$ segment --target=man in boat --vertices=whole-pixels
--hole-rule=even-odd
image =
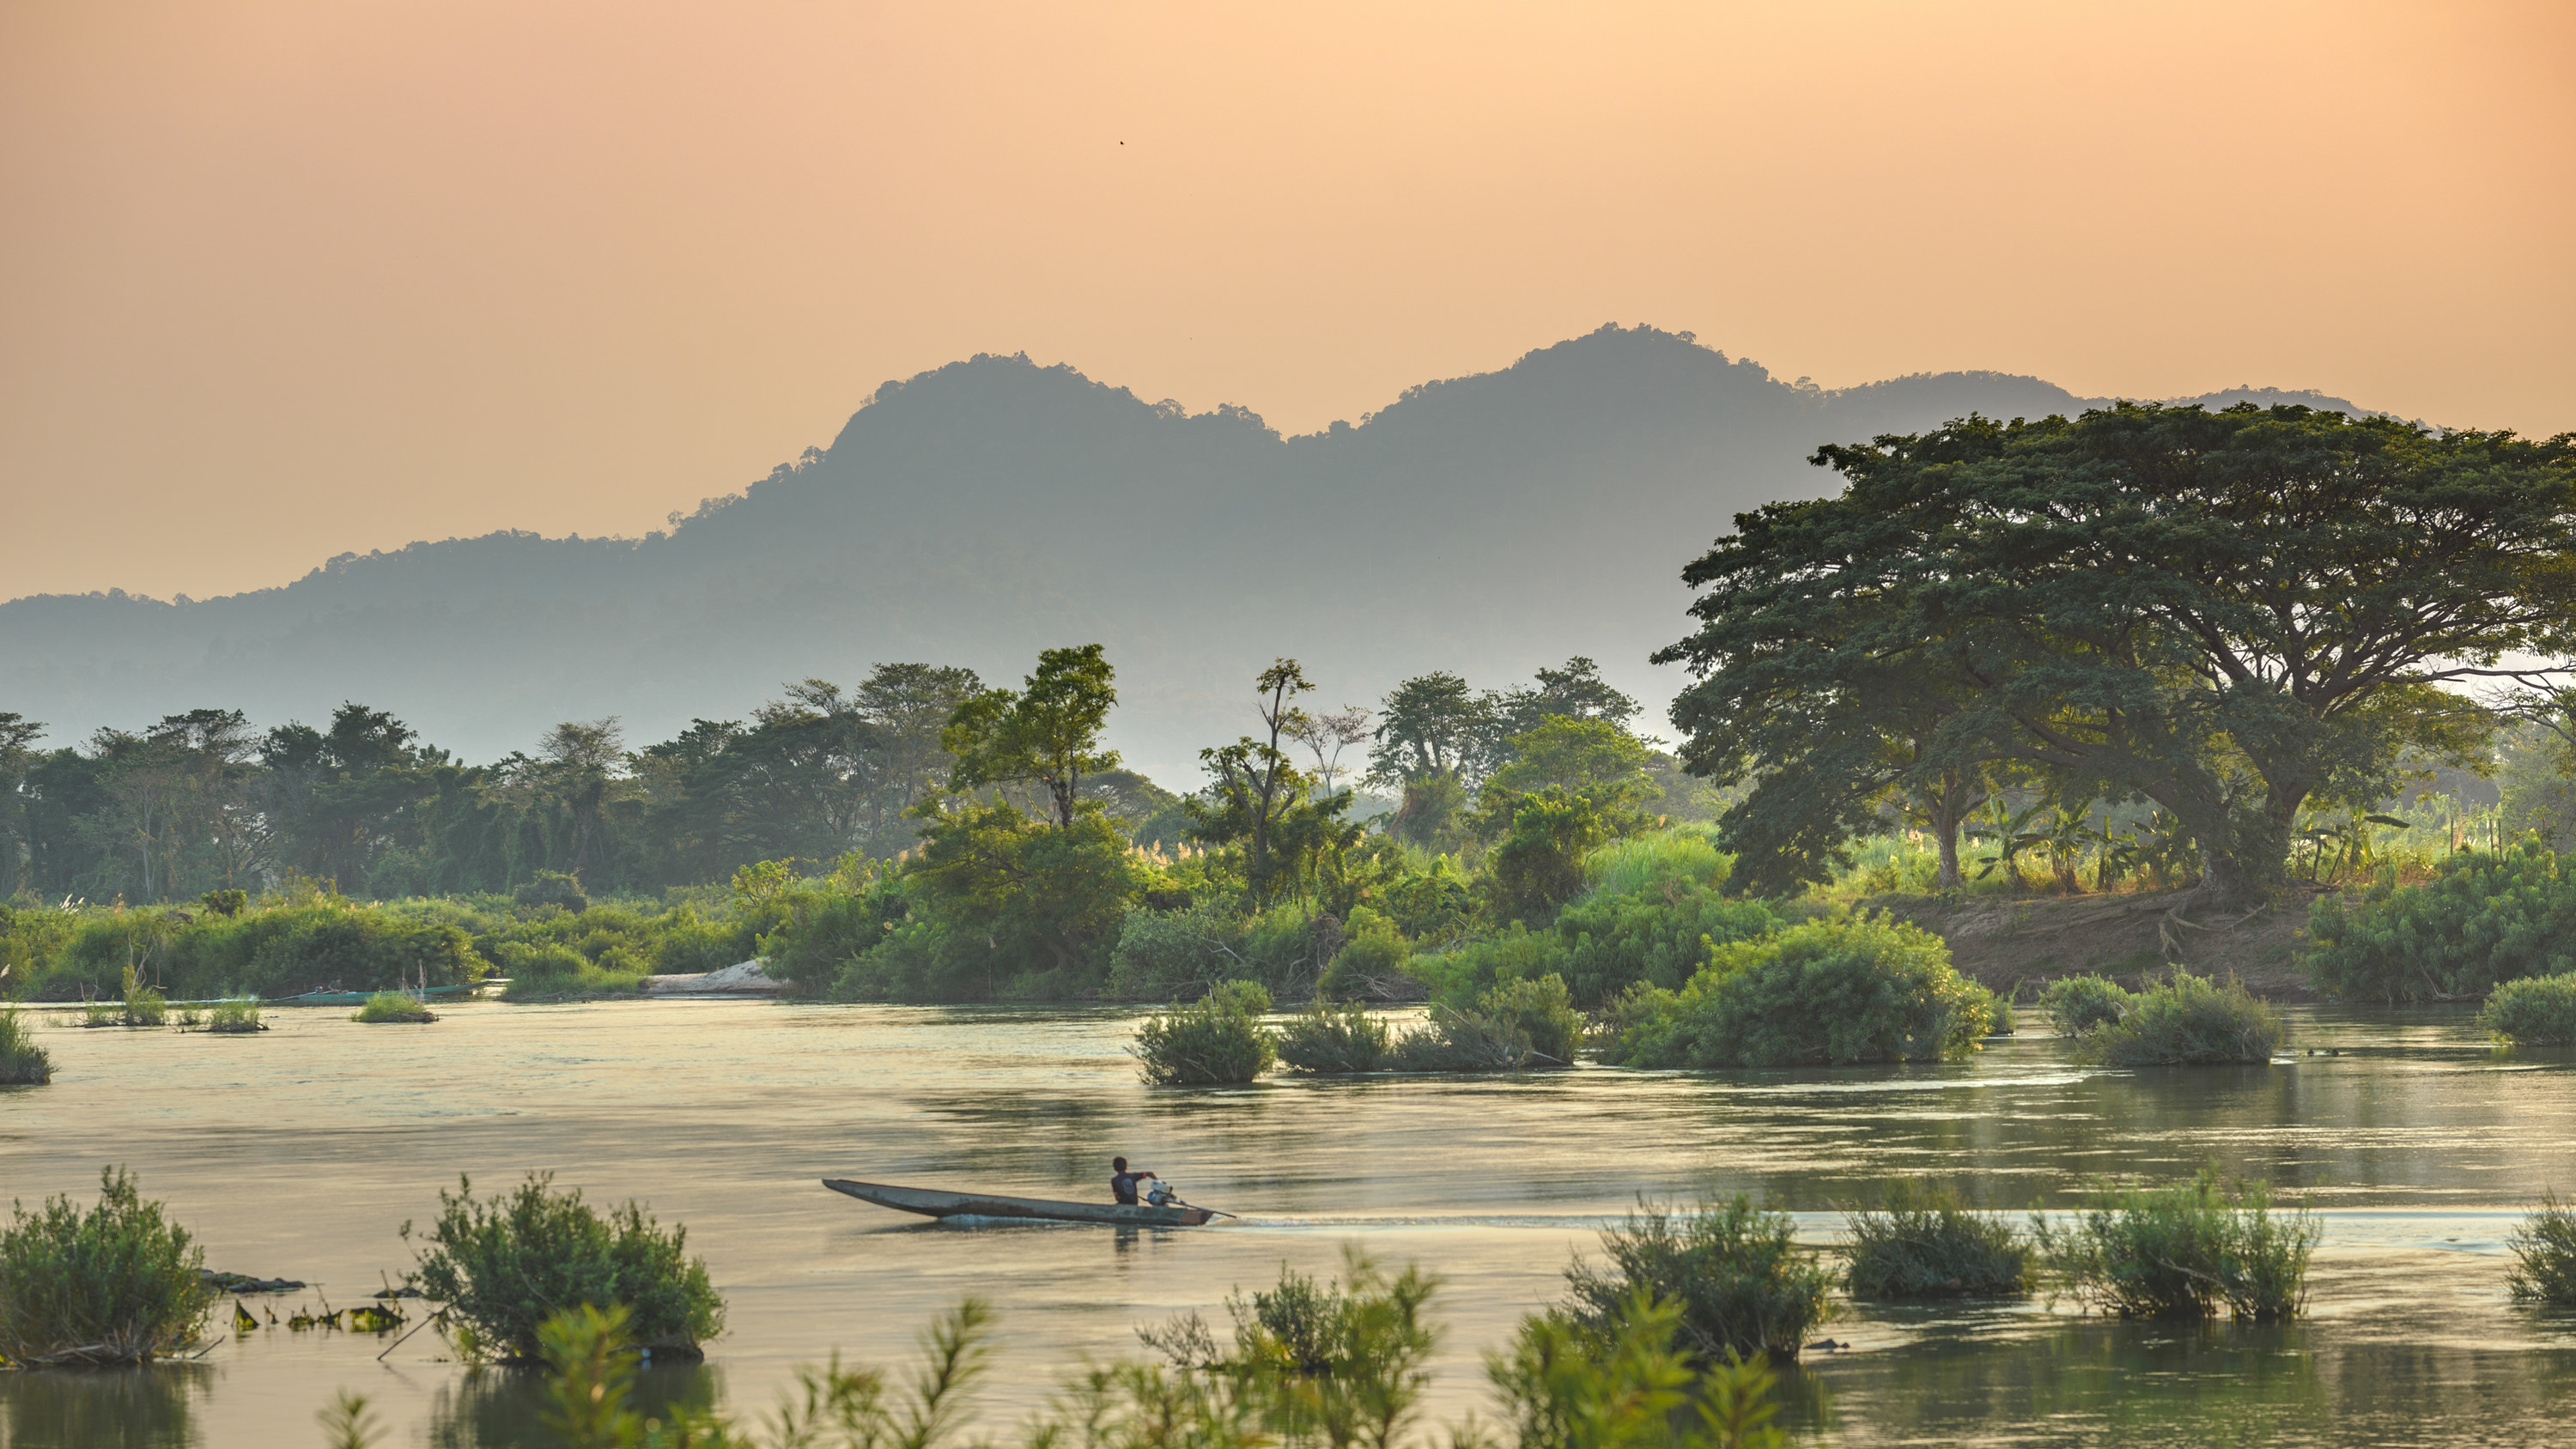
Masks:
[[[1160,1181],[1154,1172],[1142,1170],[1130,1171],[1126,1157],[1118,1156],[1113,1158],[1113,1174],[1111,1181],[1114,1200],[1119,1205],[1139,1205],[1139,1184],[1144,1181]]]

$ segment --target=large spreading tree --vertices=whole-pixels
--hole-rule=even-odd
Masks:
[[[2296,814],[2309,801],[2371,802],[2392,792],[2405,758],[2458,758],[2480,741],[2488,717],[2465,696],[2479,682],[2536,681],[2576,646],[2576,434],[2540,442],[2292,407],[2203,409],[2124,405],[2077,418],[2001,424],[1975,416],[1936,431],[1817,452],[1848,481],[1839,497],[1763,507],[1685,571],[1700,629],[1655,657],[1687,665],[1695,679],[1672,710],[1693,773],[1758,785],[1724,820],[1742,885],[1815,877],[1888,791],[1936,792],[1983,768],[2036,772],[2067,793],[2154,801],[2179,818],[2201,855],[2200,901],[2249,904],[2278,887]]]

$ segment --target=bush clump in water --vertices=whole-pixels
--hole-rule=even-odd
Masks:
[[[2304,1311],[2306,1270],[2321,1229],[2306,1206],[2285,1214],[2275,1212],[2266,1182],[2221,1184],[2214,1170],[2205,1170],[2191,1181],[2163,1188],[2133,1188],[2097,1194],[2062,1227],[2034,1214],[2033,1231],[2041,1256],[2066,1291],[2088,1306],[2134,1318],[2209,1318],[2223,1306],[2238,1320],[2283,1321]]]
[[[2041,995],[2040,1004],[2060,1036],[2081,1037],[2098,1026],[2116,1023],[2128,1007],[2132,996],[2112,981],[2099,975],[2082,975],[2063,978],[2051,983]]]
[[[232,1034],[254,1033],[267,1029],[262,1021],[259,1005],[255,999],[233,998],[217,1002],[208,1013],[205,1029],[211,1033]]]
[[[2075,1041],[2074,1054],[2080,1062],[2118,1066],[2257,1064],[2268,1062],[2284,1045],[2288,1033],[2277,1014],[2233,979],[2223,985],[2177,970],[2169,980],[2132,995],[2119,1019],[2097,1025]]]
[[[663,1230],[632,1200],[605,1217],[584,1203],[578,1190],[555,1192],[549,1174],[533,1174],[505,1199],[476,1199],[464,1177],[456,1193],[440,1192],[441,1213],[426,1235],[428,1246],[407,1282],[442,1303],[461,1325],[458,1348],[470,1358],[496,1357],[508,1362],[535,1362],[541,1355],[539,1327],[552,1312],[582,1305],[603,1309],[624,1305],[632,1342],[657,1354],[699,1355],[701,1343],[720,1334],[725,1310],[702,1260],[686,1256],[684,1226]]]
[[[1606,1057],[1631,1067],[1708,1069],[1811,1064],[1941,1060],[1974,1052],[1989,1023],[1990,993],[1957,973],[1942,938],[1914,926],[1883,918],[1848,916],[1806,922],[1763,938],[1717,947],[1703,969],[1679,992],[1649,991],[1627,1006],[1636,1021]]]
[[[1395,1071],[1417,1073],[1506,1071],[1571,1065],[1584,1037],[1585,1023],[1572,1006],[1565,983],[1553,973],[1536,978],[1502,981],[1480,995],[1471,1009],[1436,1004],[1426,1025],[1403,1032],[1390,1047],[1389,1063]]]
[[[1888,1185],[1875,1207],[1846,1214],[1850,1239],[1846,1286],[1855,1299],[1919,1299],[2026,1296],[2033,1286],[2035,1249],[2025,1235],[2002,1216],[1970,1210],[1951,1189],[1900,1181]]]
[[[32,1033],[23,1014],[15,1008],[0,1008],[0,1085],[31,1085],[49,1083],[52,1066],[50,1055],[32,1039]]]
[[[1639,1297],[1679,1305],[1679,1342],[1695,1358],[1707,1362],[1762,1353],[1795,1360],[1810,1329],[1823,1321],[1827,1310],[1828,1273],[1794,1245],[1794,1226],[1787,1214],[1759,1210],[1741,1193],[1724,1205],[1704,1202],[1686,1214],[1641,1200],[1622,1224],[1601,1234],[1607,1265],[1579,1262],[1568,1270],[1575,1319],[1596,1332],[1609,1332]]]
[[[2508,1286],[2515,1300],[2558,1306],[2576,1305],[2576,1210],[2562,1204],[2551,1194],[2508,1236],[2507,1243],[2517,1262],[2508,1272]]]
[[[1296,1017],[1279,1032],[1277,1052],[1280,1062],[1293,1071],[1311,1074],[1346,1074],[1379,1071],[1387,1062],[1392,1044],[1388,1024],[1357,1006],[1336,1009],[1319,1002],[1315,1010]]]
[[[387,1023],[425,1023],[437,1020],[437,1016],[418,998],[400,992],[385,991],[374,993],[352,1017],[353,1021],[372,1024]]]
[[[1276,1059],[1279,1039],[1258,1019],[1272,1008],[1270,993],[1256,981],[1230,981],[1219,985],[1198,1001],[1146,1019],[1129,1050],[1139,1061],[1145,1081],[1155,1085],[1225,1085],[1251,1082],[1270,1068]]]
[[[2478,1026],[2499,1040],[2515,1045],[2558,1046],[2576,1044],[2576,973],[2513,980],[2497,987],[2488,997],[2477,1017]]]
[[[50,1198],[36,1214],[13,1204],[13,1221],[0,1235],[0,1357],[20,1365],[141,1363],[182,1353],[198,1341],[215,1296],[200,1278],[204,1253],[186,1230],[166,1221],[160,1203],[142,1200],[134,1177],[120,1169],[102,1169],[100,1201],[85,1213],[67,1197]]]

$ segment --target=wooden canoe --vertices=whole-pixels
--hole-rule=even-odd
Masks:
[[[1182,1205],[1160,1206],[1110,1204],[1025,1198],[913,1188],[840,1179],[824,1179],[824,1187],[887,1208],[939,1218],[966,1217],[1096,1223],[1132,1226],[1197,1226],[1206,1224],[1215,1213],[1208,1209]]]

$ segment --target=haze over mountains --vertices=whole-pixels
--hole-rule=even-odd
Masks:
[[[1276,655],[1302,658],[1325,706],[1374,702],[1401,677],[1446,668],[1491,688],[1581,653],[1659,714],[1678,682],[1644,657],[1685,632],[1680,566],[1755,504],[1831,492],[1835,477],[1804,462],[1818,444],[1923,429],[1961,415],[2038,416],[2100,404],[2035,378],[1987,372],[1923,374],[1832,392],[1790,382],[1675,333],[1613,326],[1533,352],[1499,372],[1424,384],[1359,422],[1287,439],[1241,407],[1197,414],[1022,357],[980,356],[880,388],[830,445],[640,541],[505,533],[336,558],[288,586],[214,599],[168,603],[119,593],[25,597],[0,605],[0,707],[49,723],[53,743],[202,706],[245,709],[256,724],[321,720],[344,699],[394,711],[430,741],[477,761],[526,747],[555,721],[621,716],[631,745],[669,737],[694,717],[740,718],[792,678],[853,682],[877,661],[955,662],[1014,686],[1041,647],[1101,640],[1119,671],[1122,701],[1110,734],[1131,764],[1176,789],[1196,788],[1196,751],[1249,729],[1252,677]],[[2340,398],[2241,388],[2188,400],[2218,407],[2246,398],[2358,411]]]

